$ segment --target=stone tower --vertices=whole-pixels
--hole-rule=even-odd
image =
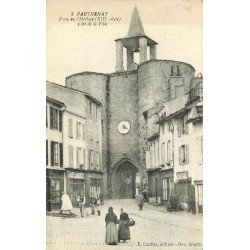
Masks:
[[[88,92],[103,103],[103,108],[101,112],[102,120],[102,165],[104,172],[104,184],[105,194],[110,198],[133,198],[140,188],[145,188],[147,178],[146,169],[145,152],[147,145],[147,138],[151,136],[152,132],[147,126],[147,118],[151,111],[157,108],[160,104],[183,95],[189,91],[195,71],[191,65],[181,62],[169,60],[157,60],[156,42],[146,35],[142,23],[137,7],[135,5],[127,35],[122,38],[116,39],[116,61],[115,72],[110,74],[105,74],[93,72],[83,72],[71,75],[66,78],[66,86]],[[123,48],[125,48],[127,53],[127,64],[125,70],[123,63]],[[139,64],[134,63],[134,54],[139,52]]]
[[[135,5],[133,12],[128,32],[127,36],[115,40],[116,42],[116,71],[119,72],[124,71],[123,58],[123,47],[125,47],[127,52],[127,70],[133,70],[138,68],[134,64],[134,53],[139,53],[140,64],[146,61],[148,57],[147,52],[147,47],[150,46],[150,60],[156,59],[157,55],[156,47],[157,43],[147,36],[146,36],[137,7]]]

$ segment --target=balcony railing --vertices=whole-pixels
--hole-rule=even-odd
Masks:
[[[197,84],[194,88],[189,91],[188,96],[187,103],[190,103],[194,101],[202,98],[203,96],[203,86],[202,82],[201,82]]]

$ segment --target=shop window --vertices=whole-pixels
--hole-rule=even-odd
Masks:
[[[69,158],[69,167],[72,168],[73,168],[74,164],[73,150],[73,146],[71,145],[68,146]]]
[[[82,137],[82,123],[80,122],[76,122],[76,139],[81,139]]]
[[[198,212],[201,213],[203,212],[203,185],[197,185],[198,197]]]
[[[168,183],[169,179],[165,178],[163,180],[162,178],[163,184],[163,200],[167,200],[168,198]]]
[[[52,202],[60,202],[61,200],[61,194],[63,190],[63,182],[58,180],[51,180],[50,193],[50,195]]]
[[[71,138],[73,138],[73,120],[69,118],[68,121],[68,136]]]
[[[179,147],[179,164],[182,165],[187,164],[189,160],[188,157],[189,159],[188,145],[183,145]]]
[[[80,194],[84,194],[85,193],[85,189],[84,180],[76,179],[70,179],[70,187],[69,196],[73,204],[74,206],[74,204],[78,204],[77,201],[77,199]]]

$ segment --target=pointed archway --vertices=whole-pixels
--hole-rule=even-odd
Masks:
[[[112,178],[113,180],[113,198],[124,199],[133,199],[135,196],[138,188],[139,182],[138,177],[139,173],[138,168],[134,162],[133,162],[129,159],[125,158],[118,162],[115,166],[113,170]]]

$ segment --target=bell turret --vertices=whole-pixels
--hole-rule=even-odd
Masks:
[[[135,5],[133,12],[127,36],[115,40],[116,42],[116,71],[124,71],[123,58],[123,47],[125,47],[127,51],[127,70],[130,70],[130,68],[134,69],[133,65],[135,64],[134,59],[134,53],[139,53],[139,58],[140,58],[139,62],[140,64],[147,61],[147,47],[150,46],[150,60],[156,59],[157,55],[156,47],[157,43],[147,36],[145,33],[139,13],[137,8]]]

